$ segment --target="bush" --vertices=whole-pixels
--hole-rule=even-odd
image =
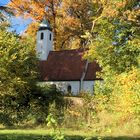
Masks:
[[[26,39],[26,41],[22,39],[18,36],[13,33],[10,33],[3,29],[0,29],[0,86],[1,114],[9,116],[7,119],[10,118],[8,119],[12,118],[10,124],[17,123],[23,119],[25,114],[26,114],[24,110],[26,109],[27,111],[28,104],[28,100],[30,96],[32,88],[34,88],[37,76],[37,61],[34,49],[33,50],[34,46],[30,44]],[[0,122],[4,122],[3,117],[0,117]]]
[[[64,103],[62,94],[60,93],[62,92],[57,89],[57,88],[52,85],[48,86],[49,85],[44,86],[37,86],[33,91],[32,89],[32,93],[30,97],[30,103],[29,101],[30,106],[29,110],[29,114],[28,116],[27,118],[30,119],[27,121],[31,120],[35,120],[31,123],[35,123],[37,125],[42,125],[46,124],[46,119],[49,113],[50,113],[50,109],[53,103],[54,105],[54,110],[58,112],[59,110],[59,113],[55,113],[54,115],[58,114],[57,116],[62,113]],[[32,118],[28,118],[29,117],[31,117]]]

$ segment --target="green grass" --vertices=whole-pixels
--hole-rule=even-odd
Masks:
[[[32,129],[34,130],[29,129],[25,130],[27,129],[1,129],[0,132],[0,140],[51,140],[51,135],[50,137],[51,131],[52,130],[38,129]],[[84,140],[86,138],[91,138],[87,140],[99,140],[100,138],[93,133],[91,132],[93,131],[79,130],[62,130],[67,140]],[[139,140],[140,138],[140,137],[128,136],[103,136],[102,135],[101,140]]]

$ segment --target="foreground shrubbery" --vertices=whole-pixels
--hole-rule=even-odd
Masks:
[[[48,114],[49,103],[50,105],[53,101],[57,100],[57,104],[55,105],[59,106],[59,101],[61,104],[60,97],[59,99],[60,92],[56,89],[52,87],[43,88],[37,86],[36,84],[38,75],[37,68],[38,62],[36,58],[35,48],[33,44],[31,39],[22,38],[12,33],[7,32],[5,28],[0,28],[0,124],[2,124],[6,126],[18,125],[29,121],[27,120],[32,120],[32,122],[38,122],[39,124],[44,122],[44,117],[46,120],[46,118]]]
[[[35,82],[37,77],[37,62],[34,49],[32,48],[34,47],[31,42],[31,40],[25,40],[20,38],[19,36],[12,33],[7,32],[6,29],[2,28],[2,30],[0,27],[0,97],[1,105],[0,114],[1,120],[0,118],[0,123],[3,123],[7,125],[12,125],[12,124],[22,120],[23,119],[25,114],[26,114],[24,110],[26,109],[28,105],[28,101],[31,93],[31,88],[32,90],[35,86]]]
[[[95,91],[94,95],[85,92],[81,93],[80,98],[78,97],[75,99],[73,96],[73,103],[72,103],[68,105],[65,104],[64,115],[62,116],[56,117],[56,120],[60,123],[59,125],[60,127],[78,129],[87,129],[90,131],[100,134],[117,134],[122,135],[126,134],[135,135],[140,135],[139,130],[140,123],[139,122],[140,118],[139,113],[140,115],[140,86],[139,88],[140,82],[140,72],[138,68],[133,68],[131,72],[126,73],[122,73],[122,74],[109,77],[101,83],[102,82],[97,82],[95,87]],[[53,114],[55,117],[55,112],[53,109]],[[70,99],[68,100],[71,100],[71,96]],[[79,100],[78,102],[76,101]]]
[[[18,117],[23,118],[14,122],[11,119],[7,114],[2,114],[7,116],[0,117],[2,122],[12,123],[16,126],[23,127],[39,127],[37,126],[48,128],[53,128],[57,133],[63,128],[68,129],[79,130],[86,130],[91,131],[97,134],[105,134],[109,135],[111,134],[115,134],[123,135],[128,133],[135,135],[139,135],[139,116],[140,110],[139,112],[140,107],[139,105],[140,99],[138,89],[139,91],[139,86],[137,86],[139,83],[139,72],[134,68],[133,72],[129,73],[129,76],[124,74],[116,78],[116,82],[114,82],[114,86],[112,83],[112,89],[108,87],[111,87],[109,82],[105,82],[101,87],[101,83],[96,83],[95,93],[96,94],[92,95],[83,91],[80,95],[82,97],[68,97],[66,98],[62,96],[60,91],[59,91],[53,86],[39,87],[32,91],[29,99],[28,106],[24,108],[24,112],[18,112]],[[127,79],[130,83],[127,88],[125,88]],[[50,123],[50,125],[46,124]]]

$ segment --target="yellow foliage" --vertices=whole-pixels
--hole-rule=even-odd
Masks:
[[[112,95],[112,100],[114,111],[115,111],[121,114],[122,118],[129,118],[133,115],[140,113],[140,80],[140,73],[139,69],[133,68],[134,69],[127,74],[117,75],[116,79],[116,83],[114,87],[114,89]]]

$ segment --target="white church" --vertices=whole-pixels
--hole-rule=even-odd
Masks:
[[[99,66],[95,61],[91,63],[84,59],[83,58],[84,51],[79,49],[72,50],[68,50],[56,51],[53,48],[53,34],[52,29],[48,21],[44,20],[40,25],[40,26],[37,32],[37,56],[39,59],[40,83],[42,85],[51,84],[55,84],[57,88],[64,92],[65,93],[70,93],[73,95],[77,95],[79,92],[84,91],[93,93],[94,85],[96,80],[102,80],[98,78],[97,79],[96,73],[102,69]]]

